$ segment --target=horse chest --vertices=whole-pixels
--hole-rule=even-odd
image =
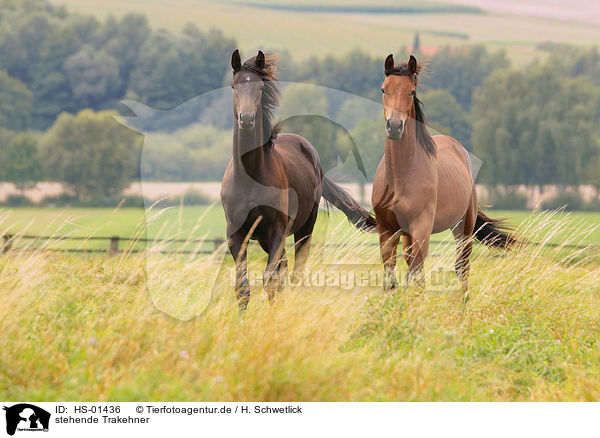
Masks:
[[[378,204],[374,202],[374,208],[377,218],[388,227],[394,229],[398,228],[407,232],[411,229],[414,222],[427,218],[433,220],[436,208],[436,192],[427,186],[413,186],[413,190],[409,190],[399,187],[389,190],[387,198],[380,197]]]

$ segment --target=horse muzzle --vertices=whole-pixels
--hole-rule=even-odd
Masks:
[[[238,127],[242,130],[246,131],[254,129],[256,117],[255,113],[243,113],[238,116]]]
[[[404,130],[404,123],[402,120],[395,122],[390,119],[386,120],[385,128],[386,137],[392,140],[398,140],[402,137]]]

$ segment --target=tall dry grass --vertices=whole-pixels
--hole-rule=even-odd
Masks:
[[[600,339],[600,256],[591,249],[574,249],[566,245],[582,242],[590,232],[568,216],[552,213],[529,218],[517,231],[538,245],[522,246],[504,255],[479,247],[473,257],[470,301],[466,306],[450,275],[442,288],[429,284],[427,289],[403,288],[387,294],[378,286],[287,287],[274,304],[269,304],[261,287],[256,287],[247,313],[240,317],[228,276],[231,260],[215,276],[216,282],[207,281],[207,260],[219,265],[220,252],[203,259],[189,254],[159,255],[160,239],[151,244],[147,253],[111,257],[19,251],[0,256],[0,398],[7,400],[343,400],[599,400]],[[310,262],[310,273],[378,269],[376,248],[359,245],[361,237],[348,227],[334,232],[343,244],[321,258],[315,255]],[[451,271],[454,263],[452,243],[435,248],[436,256],[429,259],[425,272]],[[257,254],[251,257],[250,270],[263,272],[265,260]]]

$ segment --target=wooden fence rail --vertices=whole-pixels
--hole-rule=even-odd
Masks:
[[[119,254],[121,241],[131,246],[122,250],[131,253],[137,253],[145,250],[134,247],[138,243],[155,243],[157,239],[116,236],[70,236],[15,234],[3,234],[2,239],[2,253],[8,253],[13,250],[24,251],[33,251],[38,250],[64,252],[103,253],[110,255]],[[156,251],[165,254],[210,254],[219,249],[225,242],[224,238],[195,239],[162,239],[158,241],[161,245],[170,244],[203,244],[212,245],[212,251],[207,249],[190,250],[186,249],[162,250]],[[15,241],[28,240],[36,242],[47,242],[78,241],[82,242],[89,241],[107,241],[106,248],[55,248],[35,246],[31,245],[27,246],[15,247]],[[559,248],[596,251],[600,253],[600,245],[585,245],[550,243],[546,243],[542,245],[554,248]],[[378,242],[366,242],[357,246],[368,247],[379,247]],[[344,247],[348,244],[332,242],[325,245],[327,247]],[[445,242],[440,240],[432,240],[433,245]],[[543,244],[533,241],[531,245],[539,246]],[[250,245],[257,242],[250,241]]]
[[[2,239],[3,243],[2,252],[7,253],[13,250],[41,250],[58,252],[106,253],[109,255],[115,255],[119,253],[120,243],[125,242],[126,244],[149,243],[155,242],[156,239],[132,237],[114,236],[69,236],[47,235],[12,234],[3,234]],[[27,246],[16,248],[14,243],[20,240],[26,240],[42,242],[49,242],[78,241],[82,242],[89,241],[104,241],[108,243],[106,248],[54,248],[35,246]],[[205,250],[177,250],[169,251],[163,250],[158,252],[168,254],[211,254],[219,248],[225,241],[223,238],[212,238],[210,239],[161,239],[159,244],[188,244],[201,243],[212,244],[213,251]],[[127,249],[127,252],[136,253],[143,251],[138,248],[132,247]]]

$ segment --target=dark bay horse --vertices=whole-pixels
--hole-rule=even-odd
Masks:
[[[460,142],[451,137],[443,135],[430,136],[425,125],[425,118],[417,93],[417,79],[420,68],[412,55],[407,63],[394,65],[393,55],[389,55],[384,62],[385,78],[382,85],[386,138],[383,158],[378,167],[374,179],[372,199],[380,240],[380,249],[386,275],[386,288],[396,287],[396,250],[401,236],[405,260],[408,265],[407,284],[414,278],[423,285],[422,268],[429,249],[430,234],[452,229],[457,246],[456,272],[466,294],[468,290],[468,279],[473,236],[489,246],[508,247],[516,242],[516,238],[502,226],[500,220],[490,218],[483,213],[479,207],[469,154]]]
[[[270,300],[281,286],[281,278],[287,267],[285,251],[285,238],[293,234],[295,243],[295,271],[303,269],[309,251],[311,234],[316,220],[321,197],[340,209],[357,228],[375,230],[375,219],[342,189],[325,176],[316,150],[305,138],[294,134],[279,134],[277,125],[272,124],[272,112],[279,102],[280,94],[276,84],[276,59],[272,56],[265,56],[261,51],[242,65],[239,52],[235,50],[231,57],[234,119],[233,156],[227,168],[222,182],[221,197],[227,222],[227,235],[229,248],[236,264],[236,292],[242,312],[247,306],[250,295],[250,288],[247,276],[247,239],[255,239],[269,256],[263,279]]]

